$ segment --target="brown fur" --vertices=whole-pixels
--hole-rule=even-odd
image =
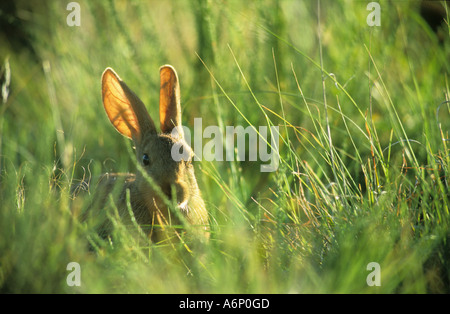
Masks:
[[[167,65],[160,68],[161,87],[160,92],[160,119],[161,133],[157,132],[155,125],[142,102],[128,87],[111,68],[107,68],[102,75],[102,95],[104,108],[113,126],[123,135],[133,140],[136,150],[136,155],[139,166],[136,175],[126,174],[124,185],[119,197],[118,208],[121,217],[129,217],[126,202],[127,189],[129,191],[131,208],[138,224],[142,226],[155,241],[161,240],[163,234],[167,235],[167,225],[180,224],[179,215],[170,210],[166,201],[177,204],[176,208],[190,225],[198,227],[192,229],[208,237],[208,215],[198,187],[193,167],[190,160],[176,162],[171,156],[172,145],[181,141],[186,148],[190,149],[184,141],[184,137],[174,138],[170,133],[175,126],[181,126],[181,113],[179,84],[176,72],[173,67]],[[117,182],[118,174],[102,177],[105,181],[101,184],[109,189]],[[143,157],[145,153],[148,157],[144,162]],[[161,228],[153,228],[157,224]],[[171,200],[174,195],[176,200]]]

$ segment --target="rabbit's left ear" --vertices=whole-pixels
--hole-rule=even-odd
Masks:
[[[181,116],[180,93],[180,88],[176,71],[171,65],[165,65],[160,68],[160,81],[161,79],[160,87],[160,125],[162,133],[171,133],[174,127],[181,126],[182,121]]]
[[[127,137],[132,139],[136,142],[140,141],[143,133],[156,133],[156,129],[153,122],[148,113],[143,103],[119,77],[111,68],[107,68],[102,75],[102,95],[104,108],[113,126],[122,134]]]

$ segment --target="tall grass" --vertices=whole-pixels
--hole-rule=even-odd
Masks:
[[[443,26],[444,39],[441,43],[419,14],[417,3],[380,1],[382,26],[368,27],[365,1],[179,1],[78,1],[81,8],[81,27],[67,27],[65,6],[56,0],[33,4],[20,0],[10,18],[23,30],[23,42],[16,43],[11,33],[3,33],[0,42],[2,62],[2,87],[8,87],[0,111],[0,291],[16,293],[118,293],[405,293],[450,292],[449,246],[448,151],[449,51],[448,25]],[[260,173],[260,162],[195,162],[197,177],[210,214],[211,238],[205,245],[181,241],[175,244],[153,243],[118,219],[113,197],[107,199],[103,214],[114,223],[113,242],[97,237],[94,221],[80,222],[78,217],[90,204],[94,189],[83,198],[72,198],[71,186],[105,172],[137,171],[129,144],[111,127],[103,111],[100,94],[100,76],[105,67],[111,66],[145,102],[152,117],[158,117],[158,67],[168,62],[177,69],[181,83],[183,124],[192,127],[194,118],[202,117],[204,126],[280,126],[280,166],[275,173]],[[68,262],[81,264],[81,287],[66,284]],[[381,286],[367,285],[368,263],[377,262],[381,269]],[[5,73],[11,73],[11,84],[6,84]]]

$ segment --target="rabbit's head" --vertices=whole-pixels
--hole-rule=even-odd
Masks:
[[[166,214],[168,210],[162,195],[172,202],[175,196],[178,208],[188,219],[192,223],[206,224],[205,217],[206,210],[198,188],[191,162],[192,152],[189,146],[185,143],[183,134],[180,130],[177,137],[172,135],[172,130],[176,127],[181,130],[181,120],[180,91],[178,79],[175,69],[168,64],[160,68],[160,133],[157,130],[143,103],[119,77],[111,68],[107,68],[102,75],[102,95],[104,107],[109,118],[114,127],[123,135],[133,140],[135,146],[137,161],[140,165],[131,192],[133,212],[146,211],[151,214],[155,212]],[[175,161],[171,154],[172,148],[175,143],[181,144],[189,154],[189,160]]]

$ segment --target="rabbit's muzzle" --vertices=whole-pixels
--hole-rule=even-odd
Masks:
[[[149,180],[141,177],[137,177],[136,187],[139,191],[140,197],[144,199],[145,206],[149,213],[157,212],[162,213],[165,217],[169,211],[168,207],[174,205],[175,209],[179,210],[182,214],[186,215],[188,210],[191,194],[189,186],[185,181],[185,179],[176,180],[180,171],[175,174],[170,174],[166,173],[165,176],[158,176],[159,180],[152,177],[152,183],[148,182]]]

